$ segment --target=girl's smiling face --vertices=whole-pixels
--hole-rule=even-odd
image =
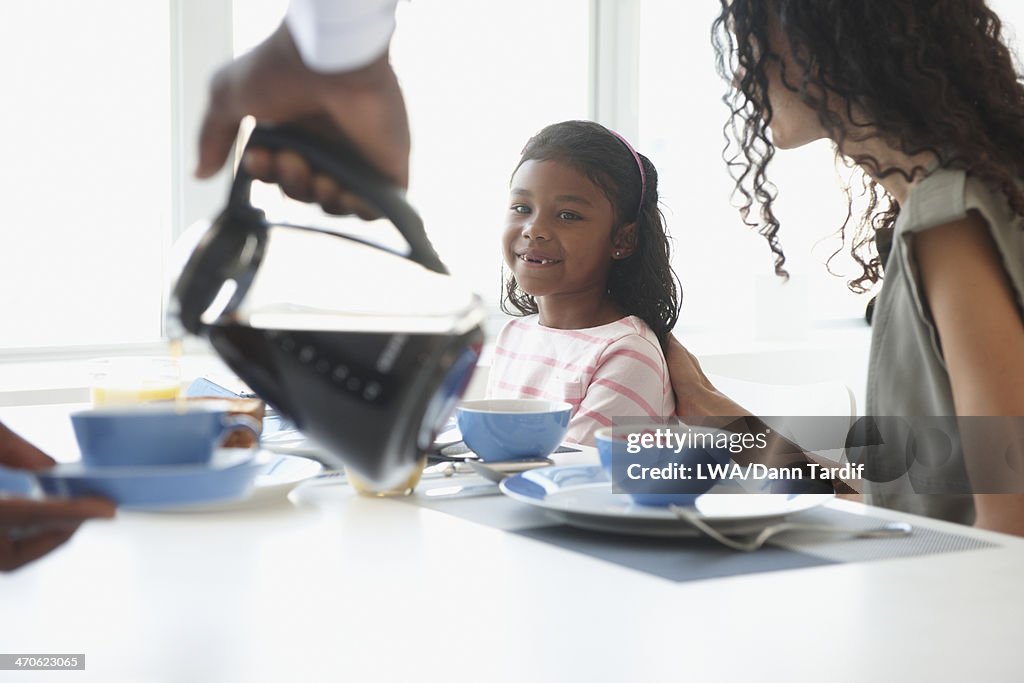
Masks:
[[[519,167],[513,176],[503,240],[504,259],[523,291],[537,298],[539,303],[553,303],[557,299],[584,305],[601,303],[606,297],[606,284],[615,249],[613,242],[614,209],[604,192],[584,175],[565,163],[553,160],[528,160]]]

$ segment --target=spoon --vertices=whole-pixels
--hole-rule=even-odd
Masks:
[[[487,463],[475,460],[466,461],[475,472],[482,477],[495,483],[499,483],[509,476],[533,469],[551,466],[555,463],[548,458],[538,459]]]
[[[793,531],[823,532],[844,535],[849,538],[887,538],[908,536],[914,531],[910,524],[903,522],[893,522],[866,529],[853,529],[827,525],[792,522],[783,522],[767,526],[752,537],[729,537],[705,522],[694,510],[674,505],[668,507],[676,516],[690,524],[707,536],[725,546],[738,551],[751,552],[760,548],[771,538],[782,533]]]

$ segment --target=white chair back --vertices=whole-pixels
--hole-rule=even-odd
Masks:
[[[717,375],[707,375],[716,388],[752,413],[762,418],[768,426],[798,444],[823,443],[822,426],[835,431],[826,435],[824,440],[836,447],[809,451],[830,462],[839,464],[842,459],[847,435],[857,416],[856,400],[852,391],[846,385],[839,382],[826,382],[788,385],[766,384]],[[815,417],[838,417],[847,419],[831,421],[814,420]]]
[[[852,391],[846,385],[839,382],[824,382],[787,385],[761,383],[708,373],[708,378],[717,389],[754,414],[768,416],[849,416],[852,420],[857,414],[856,400]]]

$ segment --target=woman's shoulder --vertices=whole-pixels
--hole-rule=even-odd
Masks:
[[[905,206],[901,210],[900,219],[897,224],[897,233],[915,232],[963,220],[972,211],[979,212],[995,233],[1007,229],[1012,225],[1018,226],[1022,219],[1012,210],[1004,192],[968,171],[952,168],[939,168],[918,182],[912,189]]]

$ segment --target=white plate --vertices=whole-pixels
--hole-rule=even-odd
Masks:
[[[640,506],[633,503],[627,494],[612,494],[611,483],[599,465],[571,465],[536,469],[506,478],[500,485],[501,491],[511,498],[545,510],[549,515],[567,524],[589,529],[619,533],[654,536],[698,536],[699,532],[678,518],[666,507]],[[786,516],[818,506],[834,498],[829,494],[782,494],[710,493],[696,498],[695,509],[704,520],[722,531],[744,533],[757,530]]]
[[[217,512],[235,510],[245,510],[283,503],[292,490],[305,481],[319,474],[323,467],[320,462],[299,456],[267,453],[268,462],[262,472],[255,478],[251,492],[245,498],[221,503],[200,504],[172,509],[154,510],[164,512]]]

